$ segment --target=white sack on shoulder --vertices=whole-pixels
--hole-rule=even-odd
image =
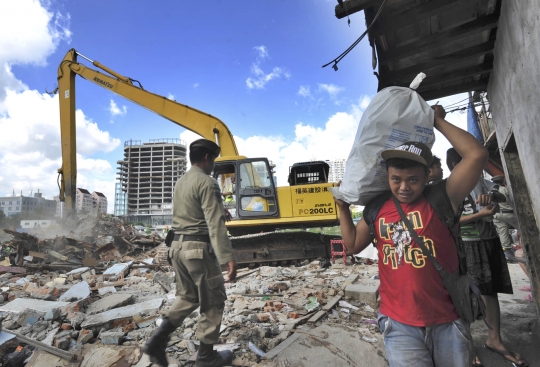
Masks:
[[[384,149],[395,148],[407,141],[421,142],[432,148],[435,138],[433,130],[434,122],[434,110],[414,90],[404,87],[389,87],[380,91],[371,102],[363,114],[360,121],[353,146],[346,163],[346,168],[340,188],[330,188],[335,197],[351,204],[366,205],[369,201],[382,192],[389,190],[386,168],[380,154]]]

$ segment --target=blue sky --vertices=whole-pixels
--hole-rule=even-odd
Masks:
[[[289,164],[309,159],[347,158],[361,113],[375,93],[377,84],[371,68],[371,50],[365,39],[339,65],[339,71],[321,67],[346,49],[365,29],[363,12],[351,16],[351,25],[334,17],[335,1],[315,0],[278,1],[207,1],[203,2],[123,0],[86,2],[71,0],[18,0],[1,2],[0,7],[0,83],[0,130],[9,133],[0,138],[0,195],[23,191],[25,195],[39,187],[47,198],[57,194],[55,170],[60,166],[58,100],[44,93],[55,88],[58,64],[70,47],[122,74],[140,81],[145,89],[214,115],[226,123],[235,136],[241,154],[252,156],[267,156],[278,164],[278,181],[284,183]],[[123,157],[123,141],[179,137],[188,142],[196,138],[178,126],[79,77],[77,83],[79,186],[106,193],[112,205],[116,162]]]

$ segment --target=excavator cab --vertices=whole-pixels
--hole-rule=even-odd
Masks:
[[[242,219],[269,218],[279,216],[278,204],[275,185],[269,163],[266,158],[254,158],[252,159],[241,159],[233,161],[223,160],[216,161],[213,176],[218,181],[224,197],[223,200],[225,208],[231,213],[233,220]]]

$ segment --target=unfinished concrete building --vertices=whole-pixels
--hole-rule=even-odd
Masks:
[[[186,145],[180,139],[153,139],[146,143],[136,140],[129,140],[124,143],[124,159],[117,161],[118,177],[124,196],[127,220],[134,223],[141,222],[151,225],[166,224],[172,224],[172,201],[175,182],[186,172]]]

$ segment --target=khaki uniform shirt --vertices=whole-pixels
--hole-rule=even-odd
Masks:
[[[224,208],[222,203],[221,194],[217,181],[213,178],[209,176],[199,167],[192,166],[189,171],[178,180],[175,186],[173,202],[173,229],[175,234],[194,235],[209,235],[213,249],[218,260],[221,265],[225,264],[235,259],[234,251],[228,236],[225,224]]]

